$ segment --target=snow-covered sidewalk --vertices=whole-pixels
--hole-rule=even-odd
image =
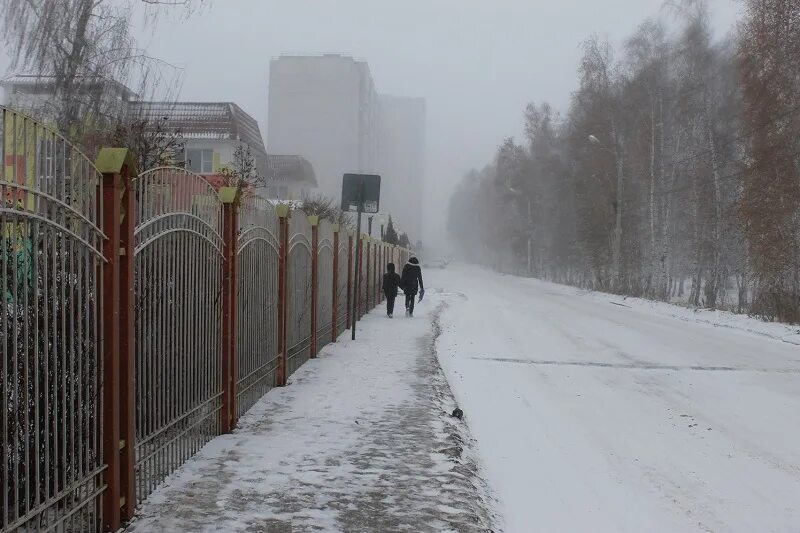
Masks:
[[[348,332],[293,375],[288,387],[271,391],[241,419],[237,430],[208,444],[145,502],[129,532],[167,531],[176,532],[217,531],[278,532],[319,531],[485,531],[491,529],[483,488],[470,452],[468,431],[463,423],[446,415],[454,403],[433,352],[436,318],[441,302],[435,295],[418,306],[418,317],[387,319],[379,307],[359,324],[358,339],[352,343]]]

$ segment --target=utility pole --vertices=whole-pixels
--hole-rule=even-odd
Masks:
[[[622,213],[623,192],[624,180],[624,170],[623,161],[621,155],[621,141],[618,139],[614,123],[612,121],[612,136],[614,141],[613,150],[606,146],[594,135],[589,135],[588,140],[613,156],[615,160],[617,173],[615,211],[615,224],[611,239],[612,249],[612,283],[615,288],[618,283],[621,267]]]
[[[359,185],[359,191],[357,207],[356,252],[354,269],[355,281],[355,287],[354,296],[352,304],[352,316],[351,325],[352,323],[351,339],[355,341],[356,335],[356,322],[358,317],[359,301],[361,284],[360,267],[363,240],[361,237],[361,222],[364,203],[365,186],[363,179]],[[369,217],[370,225],[372,217]]]
[[[527,274],[530,278],[531,274],[532,252],[531,234],[532,232],[532,222],[531,201],[529,196],[527,202],[527,214],[528,218],[527,229]]]

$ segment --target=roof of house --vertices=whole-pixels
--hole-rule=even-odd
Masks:
[[[257,121],[233,102],[162,102],[140,101],[131,103],[132,113],[142,118],[165,117],[167,127],[179,130],[184,138],[193,139],[230,139],[240,141],[248,146],[257,155],[266,156],[266,151]]]
[[[304,183],[313,187],[317,186],[317,182],[314,169],[310,162],[303,157],[298,155],[279,155],[269,154],[267,157],[267,170],[266,177],[268,181],[277,182],[287,182]]]
[[[39,87],[56,82],[56,76],[50,75],[14,74],[0,79],[0,86],[7,87],[12,86]],[[134,98],[139,96],[135,92],[125,85],[114,80],[98,76],[76,76],[76,81],[81,84],[88,85],[107,85],[113,87],[121,94],[127,98]]]

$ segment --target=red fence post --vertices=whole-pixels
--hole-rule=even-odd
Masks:
[[[332,306],[331,329],[331,342],[335,342],[338,337],[338,313],[339,267],[339,248],[340,224],[333,224],[332,228],[333,232],[333,245],[332,288]]]
[[[102,442],[105,465],[104,480],[106,487],[102,497],[103,517],[103,528],[107,531],[115,531],[121,527],[121,508],[130,502],[123,500],[121,462],[121,448],[131,446],[131,442],[122,443],[121,432],[122,387],[128,390],[132,383],[122,385],[121,376],[120,278],[121,264],[121,201],[124,190],[122,172],[130,158],[127,150],[105,148],[97,156],[96,167],[102,174],[102,181],[99,185],[99,198],[102,202],[101,219],[101,228],[106,237],[103,243],[103,255],[106,262],[103,268],[100,289],[101,306],[103,319],[102,334],[103,341],[102,386],[103,401],[102,424]]]
[[[239,213],[240,201],[236,201],[233,208],[231,226],[231,279],[230,283],[231,291],[230,313],[231,343],[230,348],[232,385],[230,406],[231,404],[231,427],[234,428],[237,422],[238,386],[238,273],[238,248],[239,226]]]
[[[374,245],[370,237],[367,237],[367,264],[366,283],[367,289],[366,296],[365,315],[372,309],[372,302],[374,286]]]
[[[367,263],[366,269],[364,273],[364,309],[361,313],[362,317],[368,313],[370,308],[369,305],[369,294],[370,290],[369,275],[370,246],[369,237],[364,236],[364,241],[367,245],[364,254],[365,263]]]
[[[311,244],[312,265],[311,280],[312,285],[311,300],[311,335],[310,339],[311,353],[311,358],[316,358],[317,354],[318,342],[317,336],[318,322],[318,302],[319,294],[318,279],[319,257],[319,217],[315,215],[310,215],[308,219],[312,229]]]
[[[375,242],[374,247],[373,258],[373,265],[374,269],[373,278],[373,307],[377,307],[379,300],[378,279],[379,281],[379,248],[380,246],[378,242]]]
[[[120,380],[119,384],[120,408],[120,477],[121,519],[126,522],[133,518],[136,506],[135,485],[135,394],[134,381],[135,377],[134,314],[135,303],[134,282],[135,239],[134,235],[136,222],[135,191],[134,179],[136,172],[132,157],[121,167],[121,176],[124,189],[121,205],[122,216],[120,230],[120,271],[119,275],[120,287],[119,295],[120,309],[119,323],[120,327]]]
[[[222,359],[221,363],[222,381],[222,407],[220,412],[221,430],[223,434],[231,433],[235,425],[234,418],[236,397],[235,354],[235,341],[236,331],[235,326],[236,288],[234,284],[235,280],[235,258],[237,250],[237,238],[238,228],[235,227],[236,219],[235,213],[236,209],[235,203],[236,189],[231,187],[222,187],[219,192],[219,198],[222,204],[223,224],[222,230],[223,244],[222,283]]]
[[[350,329],[353,317],[352,318],[353,278],[353,232],[351,229],[348,233],[348,261],[347,284],[347,293],[346,297],[347,301],[346,320],[346,329]]]
[[[279,238],[280,242],[279,251],[278,304],[278,365],[276,371],[276,386],[281,387],[286,385],[288,368],[287,337],[287,328],[288,320],[287,316],[288,266],[289,224],[290,209],[288,205],[280,205],[276,207],[276,212],[279,218]]]

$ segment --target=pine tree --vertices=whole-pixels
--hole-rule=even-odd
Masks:
[[[408,248],[410,247],[410,241],[406,233],[405,233],[400,234],[400,235],[398,243],[401,247]]]
[[[389,216],[388,224],[384,233],[383,241],[387,243],[397,245],[399,242],[398,235],[394,227],[392,218],[393,217]]]

